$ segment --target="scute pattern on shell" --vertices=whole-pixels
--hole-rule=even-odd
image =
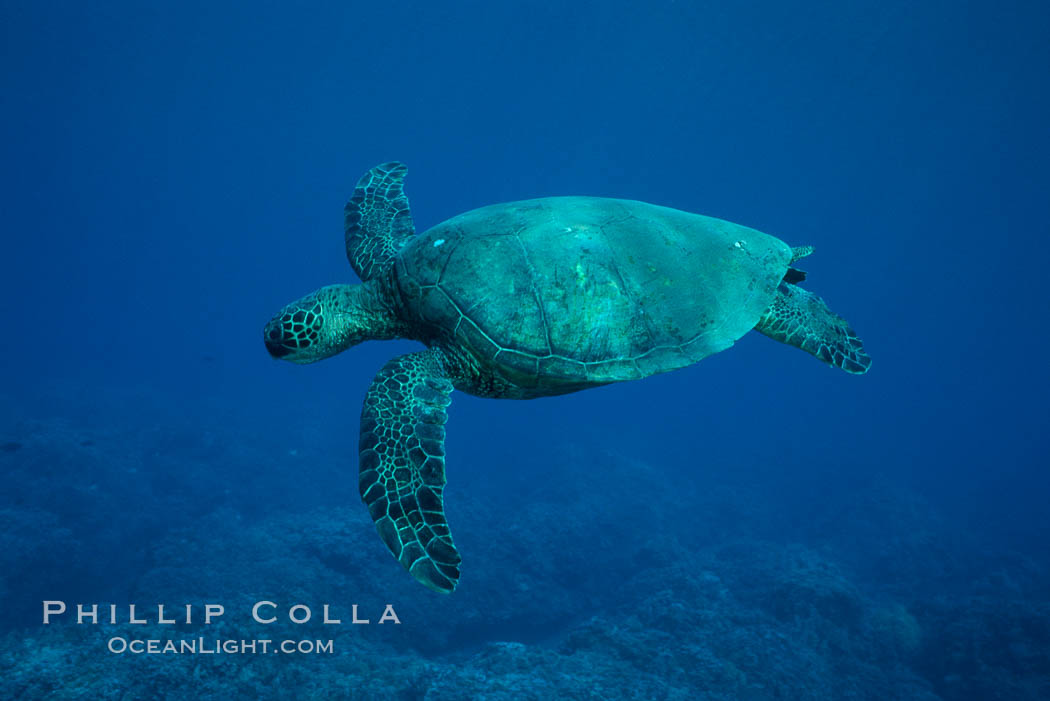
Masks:
[[[638,378],[686,366],[726,348],[754,326],[769,305],[791,257],[791,248],[774,237],[729,222],[635,201],[584,197],[558,197],[494,205],[462,214],[419,235],[402,249],[393,269],[407,320],[428,328],[446,343],[461,346],[529,396],[575,390],[603,383]]]

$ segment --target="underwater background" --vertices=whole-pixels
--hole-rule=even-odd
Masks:
[[[1,3],[0,26],[2,192],[0,458],[0,699],[924,699],[1050,699],[1050,540],[1047,397],[1050,113],[1050,9],[1038,2],[656,2]],[[407,341],[366,344],[307,368],[273,361],[262,346],[261,327],[283,304],[324,284],[356,281],[343,251],[341,208],[361,173],[394,158],[410,166],[406,187],[418,231],[478,205],[540,196],[582,194],[638,199],[731,220],[815,249],[806,284],[856,327],[874,361],[869,374],[855,378],[757,334],[683,371],[525,403],[455,395],[448,415],[446,512],[464,561],[459,590],[443,597],[413,582],[384,548],[358,496],[356,443],[361,400],[376,371],[391,357],[420,347]],[[331,654],[112,654],[111,638],[334,640]],[[43,600],[120,606],[122,624],[75,625],[73,615],[42,626]],[[149,607],[196,605],[191,625],[128,625],[127,604]],[[255,601],[275,601],[282,622],[262,627],[249,617]],[[311,623],[287,623],[288,606],[311,605]],[[204,603],[226,606],[219,623],[200,625]],[[377,624],[385,604],[393,605],[402,624]],[[319,623],[325,602],[345,625]],[[352,603],[371,625],[348,625]]]

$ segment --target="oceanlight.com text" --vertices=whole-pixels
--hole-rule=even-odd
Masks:
[[[241,654],[332,654],[334,650],[334,640],[292,640],[288,639],[276,641],[269,639],[207,639],[203,637],[175,640],[127,638],[116,636],[109,639],[107,646],[108,651],[114,654],[203,654],[207,655],[218,654],[234,655]]]

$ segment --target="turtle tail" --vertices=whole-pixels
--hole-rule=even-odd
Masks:
[[[797,284],[805,280],[807,276],[806,272],[793,267],[789,267],[783,278],[784,283]],[[792,256],[790,260],[792,264],[802,258],[812,254],[815,250],[813,246],[801,246],[791,248]]]

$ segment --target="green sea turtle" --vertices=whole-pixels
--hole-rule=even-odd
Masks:
[[[590,197],[554,197],[493,205],[460,214],[416,236],[403,186],[406,166],[395,162],[377,166],[362,177],[345,209],[345,240],[348,260],[364,284],[327,286],[286,306],[264,327],[264,341],[271,355],[300,364],[322,360],[365,340],[404,338],[421,341],[428,349],[394,358],[378,372],[365,398],[360,429],[359,490],[386,547],[417,580],[437,592],[452,592],[459,579],[461,558],[452,539],[443,508],[445,477],[444,426],[453,388],[483,397],[524,399],[561,394],[679,369],[727,348],[752,328],[853,374],[865,373],[871,362],[855,332],[817,296],[797,286],[806,275],[790,266],[813,248],[793,247],[761,232],[721,220],[636,201]]]

